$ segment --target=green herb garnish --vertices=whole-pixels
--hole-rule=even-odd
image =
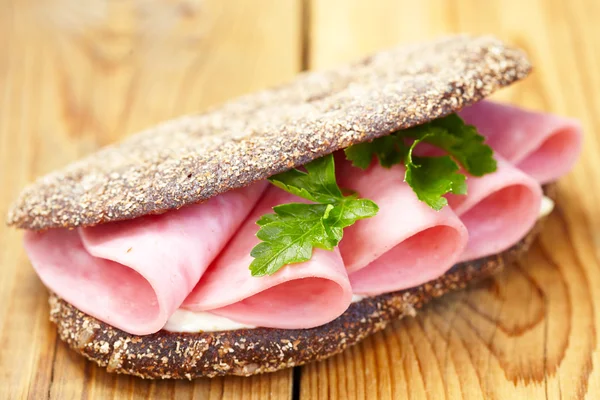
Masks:
[[[455,113],[448,116],[376,139],[368,143],[363,143],[349,147],[345,151],[347,159],[352,161],[353,165],[363,169],[368,167],[375,155],[383,167],[389,167],[402,163],[406,166],[405,179],[419,199],[438,211],[449,203],[443,196],[448,193],[466,194],[466,176],[460,172],[459,163],[470,175],[479,176],[496,171],[496,165],[492,149],[484,143],[484,139],[473,126],[467,125]],[[434,157],[418,157],[413,155],[414,148],[421,142],[429,143],[446,151],[449,155]],[[415,139],[410,146],[406,145],[405,139]]]
[[[263,215],[257,222],[260,228],[256,236],[262,241],[252,249],[251,254],[254,259],[250,266],[252,276],[261,276],[273,274],[285,265],[307,261],[311,258],[314,247],[330,250],[337,246],[343,236],[343,229],[353,224],[358,220],[374,216],[378,210],[377,204],[367,199],[359,199],[356,194],[344,196],[336,181],[334,160],[332,154],[313,161],[305,165],[306,172],[295,169],[268,178],[271,183],[288,192],[313,202],[312,204],[298,203],[283,204],[273,208],[274,214]]]
[[[282,189],[313,203],[290,203],[273,207],[274,213],[262,216],[257,222],[260,228],[256,236],[262,241],[250,251],[253,258],[250,268],[253,277],[273,274],[286,265],[310,260],[314,248],[332,250],[342,240],[344,228],[354,224],[357,220],[372,217],[378,213],[378,206],[371,200],[358,198],[356,194],[344,195],[336,182],[334,159],[331,154],[304,165],[306,172],[297,169],[293,169],[269,178],[269,182]],[[467,125],[455,114],[376,139],[370,142],[353,145],[345,150],[346,157],[356,167],[367,169],[375,156],[382,166],[388,168],[401,163],[406,167],[405,180],[420,199],[434,209],[439,210],[448,204],[444,195],[448,193],[463,194],[467,192],[466,177],[460,170],[459,164],[471,175],[480,176],[497,170],[492,150],[473,126]],[[428,143],[445,151],[448,155],[438,156],[417,156],[412,153],[420,143]]]

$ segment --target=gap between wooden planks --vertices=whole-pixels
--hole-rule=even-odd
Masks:
[[[240,94],[283,82],[297,73],[301,66],[300,2],[294,1],[230,1],[225,5],[219,1],[163,1],[45,0],[3,1],[0,16],[0,198],[0,214],[5,215],[9,204],[28,181],[130,133],[178,115],[197,111]],[[77,398],[128,398],[289,399],[292,392],[292,370],[250,379],[234,378],[205,379],[192,382],[146,381],[133,377],[109,374],[70,351],[56,336],[55,328],[48,320],[47,293],[29,265],[22,249],[20,233],[1,224],[0,229],[0,378],[0,398],[64,399]]]
[[[600,11],[593,1],[396,1],[237,1],[224,5],[219,1],[125,2],[48,0],[5,2],[7,11],[0,16],[0,139],[0,213],[27,181],[131,132],[175,115],[197,110],[244,92],[286,80],[302,67],[323,68],[396,43],[422,39],[449,32],[492,32],[527,49],[537,67],[534,75],[525,82],[500,93],[498,98],[525,106],[581,117],[587,132],[584,156],[574,172],[562,182],[558,207],[540,241],[526,261],[480,287],[443,299],[414,319],[403,320],[337,357],[299,369],[299,398],[526,398],[592,397],[599,392],[596,349],[598,261],[599,189],[596,130],[600,113],[599,36],[594,17]],[[0,357],[0,397],[29,398],[290,398],[293,392],[291,370],[250,379],[229,378],[188,382],[153,382],[108,374],[66,349],[49,323],[45,291],[30,269],[20,246],[20,233],[1,227],[0,236],[0,336],[3,346]]]

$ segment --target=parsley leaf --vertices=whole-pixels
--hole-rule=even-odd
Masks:
[[[325,203],[333,203],[343,198],[343,194],[337,184],[335,176],[335,167],[332,154],[310,162],[304,166],[307,172],[303,172],[296,169],[292,169],[269,178],[269,181],[278,187],[290,193],[314,202]]]
[[[318,247],[331,251],[336,244],[330,237],[323,222],[323,217],[332,205],[293,203],[273,207],[275,214],[268,214],[266,219],[264,215],[258,222],[261,227],[257,234],[258,238],[263,241],[252,249],[251,254],[254,259],[250,265],[250,269],[253,276],[261,276],[272,274],[284,265],[308,261],[312,256],[313,247]]]
[[[422,139],[414,141],[407,155],[405,163],[406,167],[405,180],[417,195],[418,199],[424,202],[432,208],[438,211],[448,204],[447,200],[443,195],[450,192],[457,194],[466,194],[466,177],[462,174],[458,173],[459,169],[458,165],[448,156],[434,157],[418,157],[412,155],[415,146],[422,140],[426,140],[427,136]]]
[[[374,154],[383,167],[389,168],[394,165],[402,163],[403,155],[406,151],[406,146],[400,137],[393,135],[389,135],[372,140],[374,141],[357,144],[345,149],[346,158],[352,162],[353,166],[366,170],[370,165]]]
[[[338,243],[340,242],[343,236],[343,228],[353,225],[358,220],[372,217],[376,215],[379,209],[377,205],[372,201],[368,199],[360,199],[348,197],[344,200],[333,207],[324,220],[325,228],[329,236]]]
[[[351,161],[353,166],[366,170],[370,166],[375,152],[373,144],[377,139],[373,140],[375,141],[369,142],[365,142],[353,145],[349,147],[344,150],[345,154],[347,160]]]
[[[435,120],[431,122],[405,131],[405,134],[416,139],[422,139],[429,143],[445,150],[463,166],[467,172],[475,176],[481,176],[495,171],[497,167],[496,162],[493,157],[493,149],[484,143],[485,138],[477,132],[476,127],[465,124],[463,120],[454,113],[449,116]]]
[[[467,125],[456,113],[448,116],[376,139],[371,142],[354,145],[345,150],[346,158],[354,163],[352,165],[365,169],[369,167],[374,154],[378,159],[381,165],[388,168],[393,165],[402,163],[406,166],[405,180],[411,187],[419,199],[438,211],[448,203],[443,196],[447,193],[466,194],[466,178],[459,170],[458,162],[470,175],[479,176],[494,172],[497,168],[492,149],[484,143],[484,137],[479,134],[474,126]],[[446,151],[449,155],[438,157],[413,156],[413,151],[420,142],[429,143]],[[409,139],[415,139],[409,148],[404,142]]]
[[[285,265],[307,261],[311,258],[314,247],[331,251],[343,237],[343,229],[353,224],[358,220],[374,216],[378,210],[377,205],[370,200],[357,198],[356,194],[344,196],[335,179],[335,168],[333,155],[328,155],[305,165],[306,172],[294,169],[274,176],[268,179],[276,186],[290,193],[320,204],[290,203],[273,207],[274,213],[263,215],[257,222],[260,228],[256,236],[262,241],[251,250],[251,255],[254,259],[250,265],[251,275],[256,276],[272,275]]]

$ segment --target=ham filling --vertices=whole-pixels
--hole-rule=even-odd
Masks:
[[[465,225],[468,231],[468,244],[460,257],[460,262],[479,258],[497,253],[508,248],[524,236],[534,225],[540,209],[542,194],[541,185],[530,177],[496,155],[497,165],[496,172],[480,177],[471,177],[467,178],[468,196],[447,195],[450,207]]]
[[[83,311],[114,326],[134,334],[148,334],[161,329],[174,311],[179,307],[213,261],[238,229],[266,187],[267,182],[259,182],[246,188],[225,193],[206,202],[155,216],[147,216],[129,221],[117,222],[75,230],[55,229],[40,233],[26,232],[24,241],[26,250],[34,268],[46,286]]]
[[[467,123],[476,126],[480,134],[486,137],[486,141],[497,153],[519,169],[542,184],[553,181],[565,174],[571,169],[580,152],[582,137],[580,124],[577,120],[544,113],[533,112],[508,105],[500,104],[488,101],[483,101],[462,110],[459,114]]]
[[[418,200],[411,188],[404,181],[404,167],[398,165],[390,169],[383,168],[374,162],[366,172],[354,167],[347,161],[338,162],[337,166],[339,178],[338,182],[343,187],[349,187],[356,191],[363,197],[373,200],[380,208],[376,216],[359,222],[345,230],[344,237],[339,246],[352,286],[354,293],[374,295],[403,289],[420,285],[443,274],[458,260],[467,243],[468,235],[466,228],[454,212],[447,207],[438,212],[434,211],[424,203]]]
[[[303,201],[275,187],[270,187],[224,251],[218,257],[183,303],[182,308],[198,311],[209,311],[251,325],[292,329],[314,327],[333,320],[347,309],[352,299],[352,291],[342,259],[337,249],[331,252],[316,248],[310,261],[293,265],[283,269],[274,274],[258,278],[251,276],[248,267],[253,259],[250,255],[251,249],[260,242],[255,235],[258,230],[256,222],[262,215],[272,212],[272,207],[280,204]]]
[[[467,123],[475,125],[495,151],[499,166],[496,172],[479,178],[467,177],[468,196],[447,195],[450,206],[436,212],[418,200],[403,179],[404,171],[400,165],[386,170],[375,163],[365,172],[338,158],[337,171],[340,186],[352,189],[380,205],[379,213],[346,229],[338,249],[330,252],[316,249],[310,261],[287,266],[272,275],[258,278],[251,276],[248,267],[252,260],[249,252],[258,242],[256,220],[275,205],[302,200],[263,182],[220,195],[206,202],[158,215],[74,230],[55,229],[44,232],[26,232],[25,248],[34,268],[47,287],[84,312],[129,333],[143,335],[176,325],[171,317],[197,313],[214,317],[212,321],[233,320],[232,327],[259,326],[288,329],[310,328],[327,323],[343,313],[357,296],[374,295],[418,286],[443,274],[456,262],[475,259],[500,252],[512,246],[532,228],[539,213],[542,200],[541,184],[556,180],[573,166],[581,146],[581,129],[574,120],[484,101],[459,112]]]

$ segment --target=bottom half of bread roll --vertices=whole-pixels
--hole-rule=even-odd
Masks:
[[[392,320],[408,316],[415,316],[419,309],[432,300],[454,291],[462,289],[501,270],[524,256],[543,225],[545,217],[540,219],[529,233],[511,248],[495,255],[457,264],[439,278],[414,288],[365,298],[355,302],[338,318],[324,325],[310,329],[279,329],[265,328],[243,329],[213,332],[178,333],[162,330],[154,334],[140,336],[127,333],[87,315],[54,294],[50,294],[51,320],[57,324],[59,336],[74,350],[112,372],[130,374],[146,378],[172,378],[187,379],[225,375],[238,375],[245,376],[274,371],[328,358],[357,343],[371,334],[385,328]],[[545,186],[544,191],[550,198],[554,197],[554,186]]]

